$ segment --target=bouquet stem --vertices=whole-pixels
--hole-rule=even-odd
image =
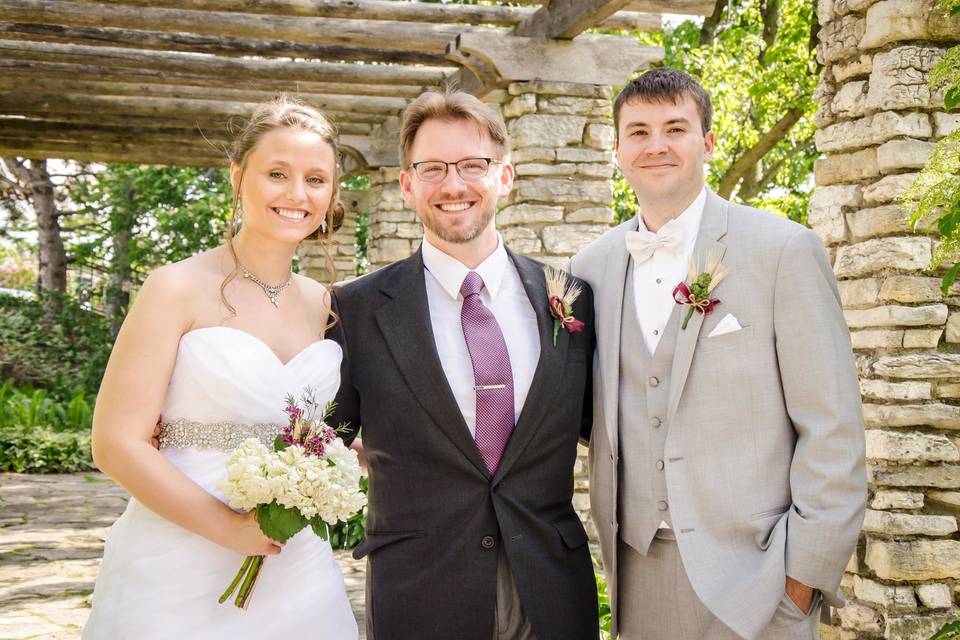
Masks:
[[[234,604],[239,608],[246,609],[250,597],[258,579],[264,560],[264,556],[247,556],[240,569],[226,590],[219,598],[219,603],[223,604],[226,600],[230,598],[239,585],[239,590],[235,599]]]

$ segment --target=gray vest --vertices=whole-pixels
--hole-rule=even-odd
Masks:
[[[622,308],[618,429],[619,434],[618,507],[621,539],[644,555],[661,522],[671,524],[664,467],[664,453],[668,427],[666,420],[672,363],[680,321],[679,309],[675,307],[652,357],[648,352],[642,336],[635,303],[633,279],[633,259],[628,264]]]

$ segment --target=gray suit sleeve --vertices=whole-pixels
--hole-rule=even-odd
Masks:
[[[835,278],[822,243],[811,231],[802,228],[788,240],[782,254],[776,280],[774,316],[777,353],[787,411],[794,426],[797,438],[790,474],[792,505],[787,525],[786,575],[821,591],[829,603],[839,606],[840,601],[836,596],[843,571],[856,544],[864,513],[867,490],[863,418],[858,381],[848,329],[842,314]]]

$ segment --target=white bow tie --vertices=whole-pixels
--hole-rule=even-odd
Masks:
[[[651,258],[658,249],[665,249],[679,251],[683,245],[683,228],[671,222],[665,225],[656,233],[644,230],[626,232],[626,248],[636,263],[641,263]]]

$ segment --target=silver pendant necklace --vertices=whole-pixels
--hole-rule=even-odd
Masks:
[[[283,290],[290,286],[292,277],[292,273],[283,284],[277,285],[271,285],[266,283],[259,278],[238,262],[239,268],[244,278],[249,280],[261,287],[273,305],[278,308],[278,296]]]

